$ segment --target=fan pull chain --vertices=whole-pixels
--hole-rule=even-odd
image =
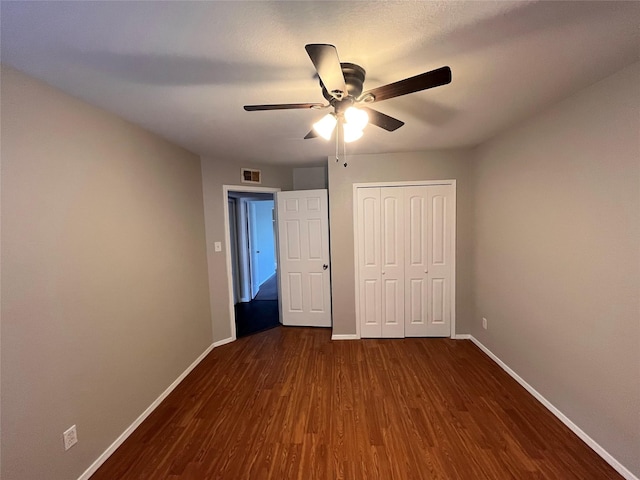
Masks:
[[[344,165],[345,169],[347,166],[347,150],[346,143],[343,139],[343,146],[344,160],[345,160],[343,165]]]
[[[340,124],[338,124],[338,128],[336,128],[336,136],[335,134],[336,142],[336,152],[335,157],[337,163],[340,159],[339,152],[340,137],[341,127],[340,129]],[[348,165],[346,160],[347,158],[346,142],[344,142],[344,136],[343,139],[343,157],[345,161],[343,165],[345,168]]]

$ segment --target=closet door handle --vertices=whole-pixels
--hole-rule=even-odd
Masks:
[[[323,270],[327,270],[328,269],[328,265],[327,264],[323,264]]]

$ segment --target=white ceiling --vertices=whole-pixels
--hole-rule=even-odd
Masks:
[[[1,61],[85,100],[113,112],[196,153],[220,159],[301,166],[319,164],[335,151],[335,144],[320,139],[302,140],[312,125],[324,113],[311,110],[245,112],[244,104],[324,102],[313,66],[303,47],[308,43],[336,44],[341,61],[359,64],[367,70],[366,90],[446,65],[452,67],[452,84],[375,104],[378,110],[407,122],[405,126],[393,133],[368,125],[362,139],[348,146],[350,153],[379,153],[468,146],[480,143],[510,125],[640,59],[640,2],[510,2],[506,1],[356,2],[1,2]]]

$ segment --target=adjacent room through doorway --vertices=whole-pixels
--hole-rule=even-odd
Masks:
[[[277,273],[277,259],[275,233],[274,193],[228,191],[229,224],[229,241],[231,256],[234,311],[237,338],[278,326],[279,322]]]

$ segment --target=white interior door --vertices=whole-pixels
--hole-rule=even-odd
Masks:
[[[281,321],[284,325],[331,327],[329,242],[328,233],[328,210],[327,189],[302,191],[280,192],[276,193],[278,236],[279,290]]]

